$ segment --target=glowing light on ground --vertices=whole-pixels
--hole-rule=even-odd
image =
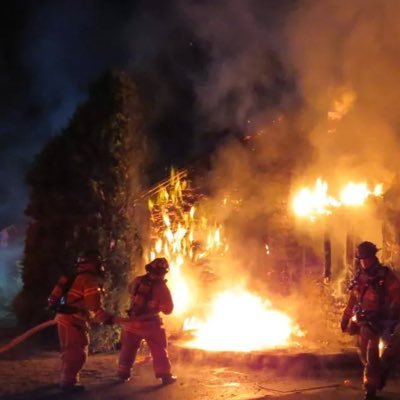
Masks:
[[[273,308],[269,302],[243,289],[226,290],[217,295],[211,305],[209,316],[204,322],[194,317],[185,321],[184,329],[193,333],[195,339],[187,343],[185,346],[213,351],[238,351],[245,352],[286,346],[290,345],[290,338],[295,334],[301,335],[288,315]]]
[[[221,237],[221,227],[214,224],[210,224],[206,217],[197,217],[197,209],[193,206],[188,205],[184,198],[184,191],[189,188],[189,182],[183,177],[179,176],[172,170],[168,184],[162,188],[155,199],[150,199],[148,206],[151,217],[151,232],[152,236],[146,256],[147,262],[157,257],[166,257],[170,265],[170,271],[167,277],[175,305],[174,314],[179,316],[188,311],[195,301],[195,287],[190,286],[190,278],[191,268],[196,261],[209,255],[223,253],[227,248]]]
[[[196,294],[199,282],[194,279],[193,271],[199,272],[200,267],[208,264],[207,259],[214,259],[213,268],[219,268],[215,260],[225,260],[229,247],[224,236],[224,228],[216,223],[212,223],[194,207],[194,202],[185,200],[185,188],[190,193],[189,183],[172,171],[169,183],[159,191],[156,198],[152,198],[149,202],[151,237],[146,255],[146,261],[159,257],[166,257],[170,265],[170,271],[167,277],[175,305],[174,315],[181,319],[185,329],[193,334],[194,339],[188,346],[218,351],[248,351],[289,346],[291,337],[299,332],[288,315],[273,308],[269,302],[243,289],[238,289],[208,294],[215,297],[211,303],[204,304],[205,308],[199,310]],[[207,313],[208,318],[203,321],[197,317],[195,311]],[[270,252],[269,245],[265,243],[265,250],[268,256]],[[220,206],[227,205],[224,200]],[[184,319],[188,314],[193,317]]]

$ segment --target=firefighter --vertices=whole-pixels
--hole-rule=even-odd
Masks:
[[[153,361],[153,366],[156,378],[161,379],[163,385],[174,383],[177,378],[171,372],[171,365],[168,357],[167,348],[167,341],[166,334],[160,314],[161,312],[167,315],[172,313],[173,309],[173,303],[170,291],[166,283],[165,276],[169,269],[168,261],[164,258],[157,258],[145,266],[147,273],[135,278],[128,288],[130,297],[129,322],[123,325],[121,340],[121,350],[119,360],[118,373],[119,379],[123,382],[130,380],[131,369],[142,340],[146,341],[151,353]]]
[[[88,328],[89,316],[96,322],[111,325],[114,321],[114,317],[106,312],[102,307],[101,298],[102,291],[101,280],[103,270],[101,254],[96,250],[87,250],[77,259],[76,270],[73,277],[61,276],[52,291],[48,299],[49,306],[57,312],[56,316],[62,363],[61,369],[60,386],[63,391],[71,392],[84,390],[84,386],[79,385],[79,373],[87,358],[89,341]]]
[[[357,336],[359,355],[364,367],[363,380],[363,385],[365,392],[364,400],[371,400],[376,399],[376,391],[383,388],[388,373],[387,368],[382,368],[383,360],[388,359],[387,363],[393,359],[393,349],[385,350],[381,359],[379,347],[380,342],[393,335],[394,329],[399,320],[400,312],[400,281],[391,269],[382,265],[376,255],[379,250],[373,242],[365,241],[357,245],[356,258],[359,263],[359,268],[349,287],[350,294],[347,305],[344,310],[341,322],[342,331]]]

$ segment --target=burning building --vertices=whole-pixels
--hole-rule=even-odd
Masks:
[[[186,171],[172,172],[169,181],[150,197],[148,202],[151,225],[148,249],[146,253],[147,261],[155,257],[165,256],[170,262],[169,282],[176,306],[174,318],[186,336],[185,345],[210,350],[250,351],[274,347],[285,347],[298,336],[302,334],[295,320],[275,306],[271,300],[261,293],[251,281],[252,271],[238,265],[234,258],[229,229],[217,218],[216,213],[207,202],[207,196],[198,188],[193,187]],[[230,204],[236,208],[241,207],[240,200],[227,195],[218,206],[222,209]],[[259,243],[266,263],[271,254],[268,243]],[[259,273],[263,274],[262,270],[264,266],[259,266]]]
[[[340,336],[336,326],[347,283],[354,272],[354,247],[357,241],[363,239],[365,224],[359,225],[373,214],[381,214],[374,221],[375,236],[370,239],[384,245],[384,228],[387,224],[382,213],[384,186],[379,182],[370,186],[365,182],[348,181],[334,196],[326,181],[318,178],[313,187],[293,187],[292,192],[286,191],[278,192],[275,211],[261,222],[254,219],[243,198],[233,191],[226,190],[225,196],[213,197],[192,178],[187,170],[172,171],[169,178],[147,192],[147,197],[150,226],[145,255],[146,262],[156,257],[166,257],[170,263],[169,284],[176,304],[175,315],[167,321],[179,335],[182,345],[212,351],[255,351],[280,348],[305,346],[332,339],[326,328],[330,327],[339,342]],[[250,219],[240,232],[232,216],[239,220],[244,217]],[[314,309],[304,309],[304,302],[315,302]],[[254,232],[249,232],[249,226],[253,228]],[[230,218],[226,218],[228,208]]]

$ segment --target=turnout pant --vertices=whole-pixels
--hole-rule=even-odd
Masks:
[[[58,323],[58,333],[61,352],[61,370],[60,385],[75,385],[79,380],[79,373],[83,366],[87,358],[89,339],[88,333],[86,327],[82,326],[76,326],[64,323]]]
[[[127,326],[127,329],[123,328],[121,339],[121,350],[119,360],[118,375],[123,379],[127,379],[130,377],[131,369],[136,357],[137,352],[143,339],[146,341],[150,350],[153,361],[153,367],[156,378],[160,378],[171,373],[171,365],[168,357],[166,332],[164,328],[158,324],[145,324],[139,324],[134,328]]]
[[[396,327],[392,325],[385,333],[384,337],[383,337],[385,345],[381,358],[382,384],[384,385],[392,370],[395,369],[400,360],[400,324],[396,324]]]
[[[379,349],[380,335],[375,333],[367,326],[361,326],[358,340],[359,356],[364,366],[363,381],[364,388],[369,391],[373,391],[379,389],[381,384],[381,375],[380,358]]]

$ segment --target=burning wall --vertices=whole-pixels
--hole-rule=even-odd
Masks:
[[[265,293],[261,294],[251,284],[251,271],[236,258],[229,241],[229,228],[221,223],[221,211],[231,203],[237,208],[241,201],[227,195],[218,206],[218,214],[200,193],[196,192],[185,175],[172,172],[168,185],[162,187],[156,198],[148,200],[152,224],[147,260],[160,256],[166,256],[170,262],[169,283],[176,306],[175,313],[175,320],[191,338],[187,341],[186,345],[212,350],[227,350],[248,351],[279,346],[284,347],[293,341],[301,332],[294,319],[276,308],[269,297]],[[264,244],[259,243],[266,259],[269,255]],[[263,276],[265,273],[263,264],[257,272]]]
[[[381,182],[386,191],[393,185],[399,166],[398,152],[400,143],[398,133],[400,111],[395,100],[400,92],[399,82],[394,77],[399,65],[396,48],[399,44],[399,25],[395,19],[400,9],[398,2],[388,1],[358,0],[341,4],[333,0],[302,2],[299,8],[289,16],[286,26],[288,46],[285,58],[296,69],[298,89],[304,101],[302,121],[312,121],[307,136],[314,149],[314,157],[302,174],[297,176],[297,187],[311,184],[320,175],[329,183],[330,190],[337,191],[348,182],[367,182],[371,185]],[[382,214],[370,207],[369,211],[365,209],[361,219],[353,218],[362,239],[377,240],[379,244],[383,244],[381,232]]]
[[[398,239],[394,227],[399,226],[400,197],[392,194],[389,207],[387,193],[399,168],[399,142],[397,133],[400,114],[397,99],[400,89],[400,81],[394,78],[399,69],[397,53],[400,35],[397,19],[399,5],[394,1],[357,0],[343,4],[333,0],[322,1],[311,1],[286,2],[285,10],[276,15],[266,2],[206,2],[195,6],[185,5],[186,14],[194,30],[210,47],[212,59],[208,77],[199,82],[197,95],[211,127],[231,127],[244,132],[246,146],[239,140],[229,140],[214,158],[212,170],[206,180],[206,191],[213,194],[201,204],[209,222],[215,218],[229,246],[229,257],[207,253],[208,265],[218,265],[218,271],[227,287],[240,280],[268,298],[270,288],[283,295],[285,300],[273,299],[274,304],[283,305],[291,316],[303,318],[310,338],[313,327],[316,338],[326,332],[314,321],[325,316],[323,304],[319,313],[304,309],[304,304],[318,304],[329,299],[330,293],[320,289],[311,273],[317,270],[321,279],[327,231],[329,235],[333,278],[339,277],[345,263],[351,263],[355,238],[372,240],[391,248]],[[312,186],[318,176],[327,182],[332,200],[332,215],[320,218],[312,224],[303,219],[291,220],[288,199],[303,187]],[[338,205],[340,189],[350,182],[364,182],[374,195],[362,207],[349,209]],[[256,89],[262,87],[269,94],[277,88],[272,83],[277,80],[282,84],[278,104],[260,101]],[[186,221],[184,237],[190,237],[190,229],[201,214],[198,208],[191,217],[191,205],[185,209]],[[278,78],[264,57],[272,51],[280,61],[282,70]],[[287,282],[294,281],[303,274],[306,278],[298,283],[303,292],[297,298],[288,288]],[[182,265],[182,259],[194,262],[189,250],[197,242],[188,240],[185,257],[176,259],[176,265]],[[373,187],[381,182],[385,191],[383,203]],[[174,241],[184,233],[177,227],[173,238],[164,226],[164,233]],[[382,233],[382,224],[390,239],[390,247]],[[196,278],[194,288],[190,293],[199,289]],[[273,276],[281,273],[280,281]],[[231,30],[233,20],[237,29]],[[353,193],[351,201],[358,197]]]
[[[152,229],[147,254],[147,261],[158,256],[166,256],[172,265],[169,280],[176,306],[175,326],[186,331],[187,345],[212,350],[235,350],[246,351],[303,344],[310,341],[337,340],[338,300],[350,275],[344,254],[349,236],[360,233],[357,228],[367,215],[376,211],[376,203],[382,200],[382,185],[370,187],[365,183],[349,182],[337,196],[332,195],[326,182],[318,180],[314,188],[303,188],[294,199],[291,211],[288,173],[278,166],[275,171],[267,170],[265,174],[270,186],[254,198],[245,198],[235,182],[226,184],[224,193],[210,190],[213,180],[207,190],[195,188],[185,171],[171,173],[170,179],[149,201]],[[323,269],[323,241],[328,230],[332,249],[332,285],[322,285]],[[293,210],[306,219],[298,220],[296,226]],[[312,302],[318,307],[303,309],[306,302]],[[376,229],[377,237],[381,237],[381,224]],[[342,236],[340,225],[347,225]],[[219,182],[218,189],[224,188]],[[232,167],[231,174],[237,172]],[[205,191],[213,196],[205,196]],[[327,333],[327,325],[332,333]],[[290,251],[295,253],[292,259]]]

